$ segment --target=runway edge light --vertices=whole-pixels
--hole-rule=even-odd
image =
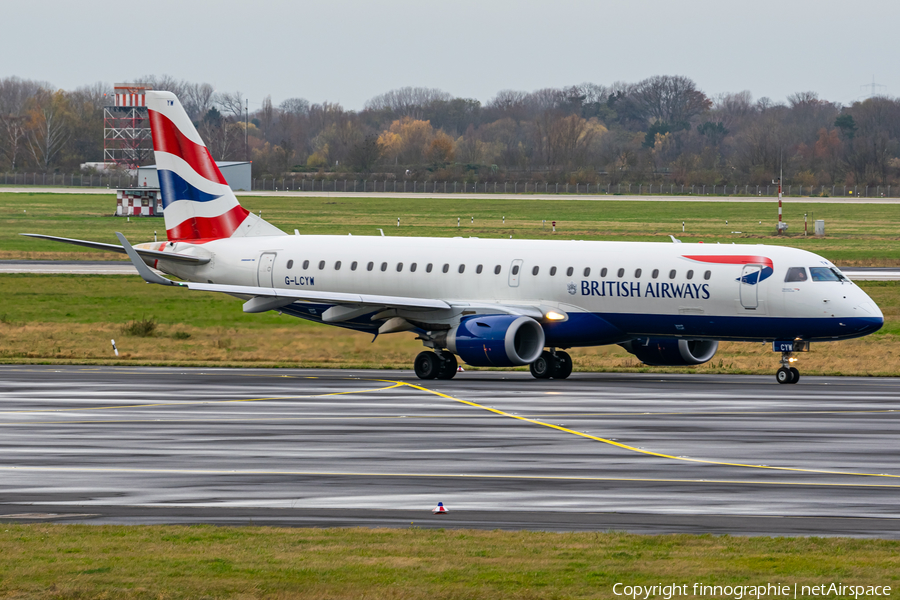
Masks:
[[[444,506],[442,502],[438,502],[438,504],[432,511],[433,514],[438,514],[450,512]]]

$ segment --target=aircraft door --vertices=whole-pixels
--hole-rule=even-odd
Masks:
[[[761,269],[761,265],[744,265],[739,283],[740,287],[740,297],[741,305],[746,309],[756,309],[758,306],[758,293]]]
[[[522,258],[513,260],[510,269],[509,280],[509,287],[518,287],[523,262]]]
[[[258,285],[261,287],[274,287],[273,274],[273,270],[276,253],[262,253],[258,262]]]

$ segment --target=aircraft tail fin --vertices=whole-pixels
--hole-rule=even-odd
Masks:
[[[162,91],[147,91],[146,97],[158,175],[161,190],[168,241],[203,241],[234,237],[287,235],[282,231],[241,206],[175,94]]]

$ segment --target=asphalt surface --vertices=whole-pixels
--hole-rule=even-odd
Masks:
[[[0,371],[0,521],[30,522],[267,524],[293,526],[463,527],[554,530],[611,530],[778,535],[843,535],[900,538],[900,379],[804,377],[798,385],[778,386],[773,377],[712,375],[578,374],[566,381],[536,381],[528,373],[467,372],[448,382],[421,382],[405,371],[250,370],[65,366],[1,366]],[[429,511],[441,500],[452,512],[434,517]]]
[[[61,261],[39,260],[0,260],[0,273],[63,274],[107,274],[136,275],[137,271],[130,262],[118,261]],[[900,268],[847,267],[841,270],[854,281],[893,281],[900,280]]]

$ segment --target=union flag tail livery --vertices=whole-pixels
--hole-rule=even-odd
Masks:
[[[148,91],[146,97],[163,204],[168,241],[199,242],[234,237],[285,235],[282,231],[249,212],[240,205],[177,97],[170,92]]]

